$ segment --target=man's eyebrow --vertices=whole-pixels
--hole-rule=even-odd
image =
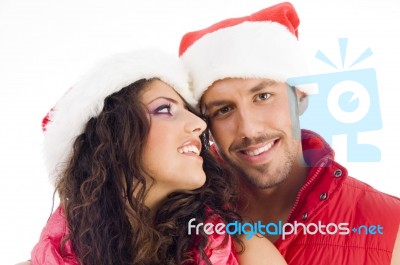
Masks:
[[[264,88],[272,86],[276,84],[276,82],[272,80],[265,80],[263,81],[257,85],[250,89],[248,94],[253,94],[258,92],[264,89]]]
[[[223,106],[229,104],[229,101],[225,100],[218,100],[214,101],[209,102],[211,103],[205,104],[203,105],[207,108],[218,107]]]
[[[276,84],[276,81],[272,80],[264,80],[258,84],[250,89],[248,92],[248,94],[253,94],[258,92],[266,88],[267,87],[272,86]],[[204,105],[206,109],[215,107],[219,107],[231,104],[229,100],[214,100],[216,101],[212,101]]]

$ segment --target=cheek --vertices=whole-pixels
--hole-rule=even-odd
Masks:
[[[286,133],[291,134],[289,135],[297,134],[297,130],[299,129],[299,118],[297,114],[296,109],[292,106],[290,106],[288,101],[286,98],[276,102],[272,107],[273,107],[274,119],[275,126],[280,129],[286,131]]]
[[[145,144],[144,151],[146,153],[155,153],[157,149],[162,149],[164,146],[162,139],[163,139],[163,135],[160,134],[160,130],[163,128],[159,128],[156,126],[152,126],[150,130]]]
[[[175,163],[174,158],[170,151],[170,148],[166,148],[165,143],[156,144],[155,145],[156,141],[152,141],[153,145],[148,145],[143,155],[143,167],[145,171],[149,176],[157,181],[162,181],[160,182],[168,181],[173,176],[176,171]]]
[[[146,142],[144,146],[143,154],[143,158],[144,168],[153,174],[159,174],[163,167],[162,165],[167,163],[171,158],[171,152],[174,141],[172,140],[173,132],[168,131],[168,126],[161,126],[157,124],[153,124],[150,128],[148,136]]]
[[[218,123],[212,123],[210,124],[210,128],[212,139],[215,142],[222,148],[229,143],[231,138],[234,137],[234,132],[235,131],[231,130],[230,126],[225,123],[221,122],[216,122]]]

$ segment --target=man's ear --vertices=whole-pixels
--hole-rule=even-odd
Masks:
[[[307,108],[308,106],[308,97],[306,93],[302,91],[297,88],[296,89],[297,100],[299,112],[299,116],[303,114]]]

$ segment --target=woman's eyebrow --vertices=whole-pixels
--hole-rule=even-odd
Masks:
[[[179,104],[179,102],[175,99],[169,97],[161,96],[159,97],[158,97],[154,99],[147,103],[148,104],[150,104],[155,101],[159,99],[163,99],[169,101],[173,102],[171,103]]]

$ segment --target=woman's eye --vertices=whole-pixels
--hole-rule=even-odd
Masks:
[[[271,95],[270,93],[260,93],[262,94],[258,94],[256,100],[263,101],[267,100]]]
[[[156,114],[171,114],[171,106],[170,104],[166,104],[166,105],[159,106],[154,112]]]

